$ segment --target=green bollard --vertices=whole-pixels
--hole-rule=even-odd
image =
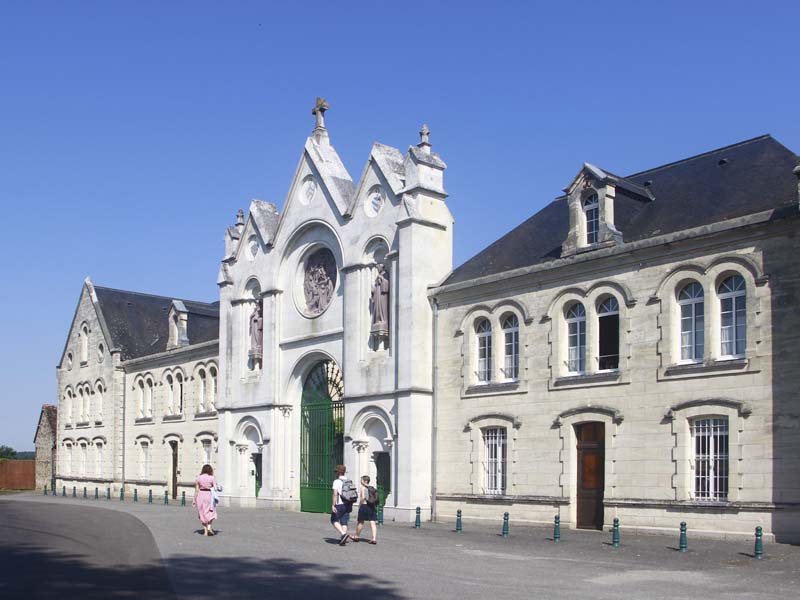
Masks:
[[[152,504],[153,503],[153,499],[152,490],[148,490],[148,504]]]
[[[462,510],[458,508],[457,512],[456,525],[456,533],[461,533],[463,532],[462,521]]]
[[[168,505],[168,491],[165,490],[164,495],[164,505]]]
[[[620,547],[619,518],[614,518],[613,522],[612,535],[612,547],[616,548]]]
[[[62,497],[66,497],[66,486],[62,486]]]
[[[87,488],[85,485],[83,488],[83,499],[87,499]]]
[[[73,498],[77,498],[76,490],[76,486],[73,486],[72,495]]]
[[[421,508],[420,507],[416,507],[416,511],[415,523],[414,527],[418,530],[421,526],[421,520],[420,516],[421,512]]]
[[[383,525],[384,516],[383,515],[383,505],[379,504],[378,509],[378,525]]]
[[[45,485],[43,489],[43,495],[45,496],[49,495],[47,493],[47,486]]]
[[[555,542],[560,542],[561,537],[560,528],[560,516],[556,515],[554,519],[554,523],[553,540]]]
[[[755,530],[755,538],[754,557],[759,560],[763,560],[763,531],[761,526],[757,526]]]
[[[94,499],[97,501],[99,498],[99,489],[97,486],[95,489]]]
[[[121,487],[120,490],[120,502],[123,502],[124,500],[124,487]]]
[[[133,497],[133,501],[134,503],[138,503],[138,488],[135,488],[134,490]]]
[[[111,488],[109,487],[107,487],[106,498],[107,501],[110,501],[111,495]]]
[[[679,552],[684,553],[687,551],[687,526],[685,522],[681,522],[680,525]]]
[[[186,492],[184,491],[182,491],[181,498],[181,506],[184,507],[186,506]]]
[[[509,535],[509,514],[508,512],[504,512],[503,520],[502,535],[506,539]]]

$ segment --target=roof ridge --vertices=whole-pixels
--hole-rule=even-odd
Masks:
[[[766,139],[770,139],[773,137],[769,132],[758,136],[704,152],[688,157],[634,173],[625,176],[626,179],[653,172],[687,162],[723,151]]]
[[[214,306],[213,302],[208,302],[193,300],[171,296],[167,296],[158,294],[152,294],[148,293],[109,287],[105,286],[94,285],[94,289],[100,289],[114,292],[118,292],[135,295],[168,300],[178,300],[182,302],[187,302],[199,304],[204,304],[210,306]]]

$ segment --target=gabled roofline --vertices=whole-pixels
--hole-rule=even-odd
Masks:
[[[105,340],[108,347],[109,352],[120,351],[115,346],[101,308],[95,291],[95,287],[88,275],[84,281],[68,332],[57,367],[60,368],[66,354],[69,343],[70,337],[76,323],[82,295],[84,290],[86,290],[92,303]]]

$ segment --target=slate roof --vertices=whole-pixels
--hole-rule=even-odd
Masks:
[[[632,242],[773,209],[780,209],[797,204],[797,181],[792,169],[800,163],[800,158],[769,135],[759,137],[624,177],[623,181],[630,185],[617,185],[615,208],[615,225],[622,233],[624,242]],[[562,244],[569,231],[569,218],[566,197],[561,196],[524,222],[454,270],[442,285],[452,284],[546,262],[560,257]],[[650,182],[648,189],[655,199],[649,202],[628,191],[644,189],[645,182]]]
[[[120,349],[123,361],[166,351],[168,339],[168,315],[174,298],[108,288],[94,285],[100,309],[107,325],[113,346]],[[187,333],[191,345],[219,339],[219,302],[205,303],[180,299],[188,311]]]

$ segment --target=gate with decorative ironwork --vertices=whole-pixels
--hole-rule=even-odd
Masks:
[[[309,512],[330,512],[331,504],[331,484],[335,477],[334,469],[337,464],[343,463],[344,408],[343,397],[343,381],[341,371],[333,360],[324,360],[314,365],[304,381],[301,405],[301,473],[300,490],[301,510]]]

